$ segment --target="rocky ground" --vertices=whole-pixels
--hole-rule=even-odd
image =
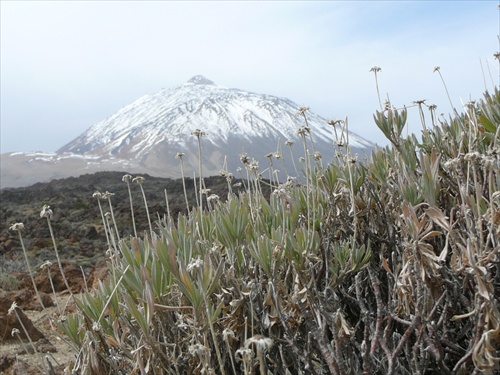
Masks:
[[[46,218],[40,218],[40,211],[44,205],[49,205],[53,212],[51,223],[65,274],[73,293],[78,294],[87,288],[91,290],[97,281],[106,277],[106,254],[107,244],[98,203],[93,194],[97,191],[103,193],[107,191],[114,193],[111,198],[113,210],[122,237],[133,234],[130,206],[127,184],[122,181],[123,172],[100,172],[93,174],[36,184],[29,187],[0,190],[0,374],[38,374],[47,373],[60,374],[76,354],[58,333],[52,321],[60,318],[59,308],[66,312],[74,310],[74,303],[70,298],[57,263],[53,243]],[[143,186],[152,220],[167,216],[166,190],[171,216],[175,218],[186,209],[182,181],[142,175],[145,179]],[[148,226],[144,200],[139,185],[131,182],[134,209],[138,232],[143,232]],[[42,302],[46,308],[42,309],[33,287],[28,271],[18,233],[8,229],[13,223],[23,223],[22,238]],[[223,199],[227,198],[228,188],[225,178],[219,177],[205,178],[205,187]],[[194,183],[192,179],[185,179],[190,206],[196,205]],[[100,200],[104,212],[110,211],[108,200]],[[47,261],[53,263],[48,267],[39,267]],[[36,350],[26,337],[26,330]],[[45,369],[41,363],[45,358]],[[17,329],[20,333],[12,335]]]

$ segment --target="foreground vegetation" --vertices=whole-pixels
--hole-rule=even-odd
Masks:
[[[337,136],[335,160],[326,166],[314,148],[313,135],[309,134],[306,108],[297,114],[304,117],[305,126],[297,130],[304,144],[292,146],[301,151],[301,178],[278,181],[272,178],[281,157],[280,150],[269,155],[271,164],[265,172],[247,155],[242,155],[244,193],[233,193],[233,175],[222,169],[230,190],[227,199],[210,193],[204,186],[200,164],[195,196],[185,197],[188,214],[170,215],[167,195],[165,215],[157,220],[148,215],[148,230],[143,235],[135,230],[134,203],[130,202],[134,235],[122,238],[113,214],[112,194],[95,192],[108,242],[110,278],[76,300],[78,312],[59,316],[56,325],[74,347],[76,356],[69,369],[78,374],[269,374],[449,374],[492,373],[499,369],[500,310],[498,305],[500,285],[500,161],[500,92],[496,89],[477,103],[470,103],[446,120],[437,120],[434,106],[429,106],[431,123],[425,123],[425,101],[415,103],[422,114],[423,136],[402,136],[408,109],[395,109],[389,102],[373,118],[392,145],[373,151],[370,160],[359,161],[350,152],[346,121],[331,121],[332,130]],[[147,180],[126,175],[122,180],[129,186],[138,183],[147,208]],[[41,213],[50,227],[52,211],[45,206]],[[195,132],[202,153],[203,132]],[[273,193],[264,195],[262,188],[268,185]],[[178,153],[181,169],[184,155]],[[23,229],[16,223],[13,230]]]

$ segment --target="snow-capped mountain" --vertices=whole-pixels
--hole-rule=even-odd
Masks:
[[[288,99],[218,86],[204,76],[195,76],[181,86],[162,90],[156,94],[143,96],[106,119],[93,125],[83,134],[59,150],[59,152],[70,152],[78,154],[94,154],[126,159],[165,173],[164,164],[169,158],[174,158],[177,152],[191,153],[197,149],[197,138],[191,134],[196,130],[201,130],[204,134],[201,141],[204,157],[207,161],[206,168],[218,171],[226,154],[230,164],[236,165],[239,160],[239,155],[244,152],[259,161],[266,160],[265,155],[276,151],[279,143],[283,146],[287,140],[301,144],[296,130],[306,125],[304,117],[299,115],[300,106]],[[333,130],[326,120],[311,112],[306,112],[307,124],[314,140],[314,148],[323,154],[324,158],[331,160],[334,152],[333,142],[334,138]],[[373,148],[374,144],[351,132],[349,138],[351,147],[361,150]],[[196,151],[193,159],[192,167],[198,165]]]
[[[93,125],[84,133],[54,153],[20,153],[2,154],[2,176],[1,187],[26,185],[25,180],[29,177],[29,182],[46,181],[52,178],[73,176],[103,170],[114,170],[176,178],[180,176],[180,162],[176,158],[177,153],[183,153],[184,171],[188,177],[198,173],[198,139],[192,133],[198,130],[202,132],[201,143],[204,176],[218,174],[226,159],[228,171],[235,173],[238,167],[243,167],[239,156],[244,153],[258,161],[261,172],[270,165],[269,154],[282,155],[273,167],[283,170],[295,163],[305,154],[297,129],[307,127],[312,135],[307,137],[307,146],[310,153],[320,152],[325,164],[332,160],[336,151],[333,127],[327,124],[327,120],[309,111],[306,112],[307,121],[299,114],[300,106],[288,99],[219,86],[203,76],[196,76],[180,86],[169,89],[163,89],[156,94],[143,96],[104,120]],[[353,133],[349,133],[349,143],[353,151],[363,157],[368,155],[374,144]],[[38,176],[38,171],[44,171],[43,176]]]

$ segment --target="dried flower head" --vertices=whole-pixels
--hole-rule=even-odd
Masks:
[[[285,145],[290,146],[291,146],[295,143],[293,141],[289,140],[288,139],[285,143]]]
[[[303,115],[311,108],[307,107],[300,107],[297,112],[297,115]]]
[[[249,348],[254,343],[258,351],[263,351],[270,348],[271,347],[273,343],[272,339],[263,336],[258,334],[246,340],[244,344],[245,348]]]
[[[297,129],[297,135],[301,136],[305,136],[306,134],[310,133],[310,128],[309,128],[305,126],[302,126]]]
[[[92,325],[92,330],[96,332],[98,332],[102,330],[102,327],[100,323],[98,322],[94,322]]]
[[[103,196],[102,195],[99,191],[97,191],[93,193],[92,197],[98,199],[99,199]]]
[[[235,357],[237,361],[246,361],[244,362],[251,360],[253,355],[253,351],[249,349],[245,348],[239,348],[235,353]]]
[[[16,328],[13,328],[11,332],[12,337],[16,336],[20,334],[20,330]]]
[[[178,152],[175,157],[176,159],[180,159],[180,161],[183,157],[184,155],[185,157],[185,153],[181,152]]]
[[[195,136],[199,139],[203,136],[204,136],[207,134],[199,129],[195,129],[191,134]]]
[[[258,161],[252,158],[249,164],[248,163],[248,168],[255,171],[259,169],[259,166]]]
[[[115,194],[108,191],[106,191],[106,192],[102,194],[102,199],[108,199],[112,196],[115,195]]]
[[[247,153],[243,153],[241,154],[240,155],[240,161],[244,164],[248,164],[250,162],[250,158],[248,157]]]
[[[129,182],[132,178],[133,177],[129,174],[125,174],[122,178],[122,181],[125,182]]]
[[[186,266],[186,270],[189,272],[191,272],[193,270],[202,268],[204,263],[203,264],[203,260],[199,257],[198,258],[191,260],[189,264]]]
[[[7,315],[11,315],[15,310],[15,309],[19,307],[18,306],[16,302],[14,302],[16,301],[12,302],[11,306],[8,310],[8,311]]]
[[[437,72],[435,71],[439,72],[440,70],[440,66],[435,66],[433,70],[433,72]]]
[[[314,160],[319,161],[322,157],[322,156],[320,152],[316,151],[317,152],[314,152],[313,156]]]
[[[328,125],[335,127],[335,126],[340,125],[345,121],[338,119],[332,119],[327,121]]]
[[[207,201],[210,203],[218,203],[220,199],[220,197],[219,196],[215,194],[211,194],[208,198],[207,196]]]
[[[371,68],[370,71],[371,72],[377,73],[381,71],[381,68],[377,66],[375,66]]]
[[[225,328],[223,332],[223,338],[226,342],[227,341],[229,337],[236,339],[236,337],[234,333],[235,332],[228,328]]]
[[[45,261],[45,262],[40,265],[40,269],[51,268],[49,267],[53,264],[48,260]]]
[[[425,103],[426,99],[421,99],[423,100],[419,100],[413,101],[413,104],[418,105],[426,104]]]
[[[198,356],[202,356],[209,355],[209,349],[203,345],[196,343],[198,344],[196,344],[189,346],[188,350],[191,355],[193,356],[197,355]]]
[[[144,183],[145,179],[145,178],[141,176],[139,176],[135,177],[132,181],[138,183],[136,184],[142,185]]]
[[[9,230],[18,231],[20,231],[24,229],[24,224],[22,223],[16,223],[12,225],[9,228]]]
[[[50,208],[50,206],[48,205],[44,205],[40,213],[40,217],[42,218],[47,217],[45,218],[51,219],[53,212]]]

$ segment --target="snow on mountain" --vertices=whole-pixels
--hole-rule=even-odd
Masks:
[[[93,125],[83,134],[59,150],[59,152],[92,153],[142,160],[160,145],[164,148],[176,147],[179,152],[197,140],[191,133],[198,128],[207,135],[203,139],[204,143],[210,143],[224,153],[232,150],[222,150],[235,140],[246,141],[249,150],[256,148],[250,144],[273,138],[275,147],[279,139],[283,142],[287,140],[298,141],[297,128],[305,125],[304,118],[297,115],[300,107],[288,99],[222,87],[202,76],[196,76],[180,86],[170,89],[164,89],[154,95],[145,95],[106,119]],[[307,121],[316,142],[327,142],[331,147],[333,140],[333,132],[326,120],[311,112],[307,112]],[[355,134],[350,133],[350,143],[352,147],[363,148],[373,148],[373,144]],[[274,150],[261,150],[263,154]]]
[[[297,134],[298,128],[306,126],[305,118],[298,114],[300,106],[288,99],[219,86],[203,76],[196,76],[180,86],[169,89],[163,89],[156,94],[143,96],[106,119],[95,124],[81,135],[54,153],[12,153],[0,155],[2,166],[1,171],[0,188],[18,186],[99,171],[122,171],[128,173],[147,173],[151,175],[176,178],[180,177],[180,163],[176,156],[179,152],[184,153],[183,163],[186,176],[198,175],[198,139],[191,133],[199,128],[205,134],[201,139],[204,176],[218,174],[224,164],[235,175],[238,168],[243,166],[239,156],[244,153],[258,162],[260,170],[264,171],[272,162],[266,155],[279,151],[281,160],[274,161],[273,169],[281,169],[280,178],[284,177],[283,172],[291,172],[291,166],[298,163],[304,152],[301,139]],[[334,144],[334,129],[321,117],[307,110],[307,124],[314,142],[314,151],[321,153],[325,165],[333,159],[336,151]],[[349,133],[349,143],[353,151],[363,157],[367,156],[376,145],[353,133]],[[308,146],[312,154],[312,146],[308,137]],[[288,148],[291,140],[295,145]]]

